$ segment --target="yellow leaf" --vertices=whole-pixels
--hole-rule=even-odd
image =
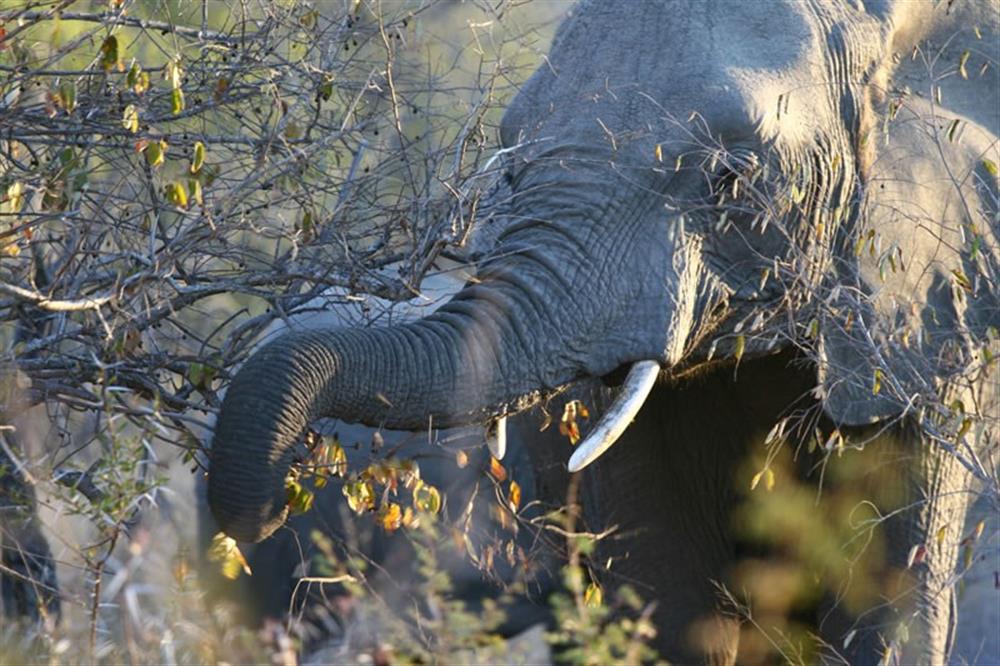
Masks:
[[[174,205],[182,208],[186,208],[188,204],[188,199],[186,190],[181,182],[174,182],[176,183],[171,183],[166,186],[166,198]]]
[[[165,80],[170,82],[171,88],[176,89],[180,88],[183,78],[183,69],[180,63],[180,56],[176,56],[165,64],[163,75]]]
[[[946,536],[947,532],[947,525],[938,529],[935,536],[935,539],[938,544],[942,544]]]
[[[176,115],[185,109],[185,104],[183,91],[180,87],[172,89],[171,94],[171,109],[173,114]]]
[[[660,144],[657,144],[654,151],[655,157],[658,162],[662,162],[663,160],[662,148]]]
[[[751,491],[755,490],[763,476],[765,470],[761,470],[761,471],[755,474],[752,479],[750,485],[750,489]]]
[[[369,481],[363,479],[360,479],[344,484],[342,492],[347,499],[349,507],[358,514],[374,509],[375,503],[375,496],[373,487]]]
[[[122,126],[133,133],[139,132],[139,117],[137,108],[133,104],[129,104],[124,110],[122,120]]]
[[[594,608],[600,607],[602,605],[603,597],[602,589],[596,583],[591,582],[586,589],[584,593],[584,602],[587,607]]]
[[[775,486],[775,474],[771,468],[767,468],[765,471],[765,488],[768,492],[772,491]]]
[[[984,158],[983,157],[982,162],[983,166],[991,176],[996,177],[1000,174],[1000,170],[994,161]]]
[[[19,213],[22,207],[24,198],[23,191],[23,183],[16,181],[14,183],[7,187],[6,198],[9,204],[10,212],[13,213]]]
[[[972,534],[972,539],[976,540],[983,534],[985,527],[985,520],[980,520],[977,524]]]
[[[314,494],[310,491],[302,486],[299,482],[293,479],[286,479],[285,486],[289,510],[292,515],[296,515],[306,513],[312,506],[314,499]]]
[[[74,82],[68,81],[62,83],[59,88],[58,99],[59,103],[68,114],[72,113],[76,106],[76,86]]]
[[[738,362],[740,361],[745,351],[746,340],[744,335],[738,335],[735,342],[734,355],[735,360]]]
[[[196,179],[188,179],[188,188],[190,192],[190,198],[199,205],[203,205],[204,202],[202,186],[200,181]]]
[[[521,499],[521,489],[518,483],[512,480],[509,487],[508,499],[512,512],[516,513],[520,505]]]
[[[379,513],[379,522],[381,526],[385,531],[390,532],[396,531],[402,526],[403,518],[402,508],[397,504],[389,502],[383,505]]]
[[[232,580],[237,578],[241,571],[249,575],[253,574],[245,558],[239,549],[234,539],[220,532],[213,537],[208,554],[209,561],[220,563],[223,576]]]
[[[962,422],[960,427],[956,435],[956,440],[961,440],[968,432],[971,428],[972,424],[972,419],[966,417]]]
[[[164,140],[150,142],[143,147],[143,152],[145,153],[147,162],[152,167],[157,168],[164,164],[168,143]]]
[[[193,174],[197,174],[201,169],[204,164],[206,152],[206,149],[204,143],[200,141],[196,141],[193,147],[193,156],[190,171]]]

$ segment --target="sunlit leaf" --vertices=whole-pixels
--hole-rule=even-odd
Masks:
[[[881,369],[877,368],[874,371],[873,382],[873,386],[872,391],[873,395],[878,395],[881,390],[882,385],[883,373]]]
[[[507,472],[499,460],[491,456],[490,459],[490,465],[489,470],[491,475],[499,482],[503,482],[507,477]]]
[[[349,507],[358,514],[375,509],[375,496],[374,489],[369,481],[361,478],[351,482],[345,483],[341,491],[347,499]]]
[[[390,532],[396,531],[402,526],[403,520],[403,513],[401,507],[395,503],[389,502],[382,505],[378,515],[379,524],[385,531]]]
[[[172,89],[179,89],[182,84],[184,71],[181,65],[180,56],[176,56],[166,63],[163,74],[165,80],[169,82]]]
[[[935,539],[938,544],[942,544],[943,543],[947,533],[947,525],[938,529],[935,536]]]
[[[521,489],[518,482],[511,480],[508,495],[508,502],[512,512],[517,512],[519,508],[521,500]]]
[[[7,201],[11,213],[18,213],[22,209],[24,198],[24,192],[23,183],[19,181],[16,181],[7,187],[6,196],[6,203]]]
[[[181,113],[185,107],[185,103],[183,91],[181,88],[176,88],[171,91],[171,110],[174,115]]]
[[[654,152],[655,158],[658,162],[662,162],[663,160],[662,146],[658,143],[655,147]]]
[[[190,168],[190,172],[193,174],[197,174],[201,169],[205,162],[206,150],[204,143],[200,141],[196,141],[193,147],[193,151],[192,162]]]
[[[584,593],[584,602],[587,607],[594,608],[601,607],[603,600],[603,593],[601,587],[592,581],[586,589]]]
[[[122,126],[127,130],[133,133],[139,132],[139,116],[137,108],[133,104],[129,104],[124,110],[122,120]]]
[[[200,181],[196,179],[188,179],[188,189],[190,193],[190,197],[196,204],[201,205],[204,203],[202,186]]]
[[[289,510],[292,515],[298,515],[308,512],[312,507],[315,498],[313,493],[302,485],[297,481],[292,479],[286,479],[285,486]]]
[[[67,114],[71,114],[76,109],[76,86],[75,82],[69,81],[65,81],[59,85],[58,97],[59,105],[65,110]]]
[[[142,143],[142,150],[145,154],[147,162],[151,167],[156,168],[162,166],[165,160],[165,156],[168,146],[166,140],[159,140],[146,143]]]
[[[1000,176],[1000,170],[995,162],[987,158],[983,158],[981,162],[984,167],[991,176],[996,177]]]
[[[252,572],[245,558],[239,549],[235,540],[219,531],[212,539],[208,553],[208,561],[220,563],[222,575],[231,580],[236,579],[241,572],[252,576]]]
[[[105,71],[109,71],[113,69],[123,69],[121,62],[121,56],[119,48],[119,44],[116,36],[112,35],[105,39],[100,48],[100,63]]]
[[[440,492],[433,486],[424,483],[420,483],[413,489],[413,503],[418,509],[435,515],[440,510],[441,504],[441,499]]]
[[[967,48],[961,55],[959,61],[959,70],[960,76],[964,79],[968,80],[968,73],[966,67],[968,61],[970,56],[970,52]]]
[[[188,204],[187,192],[183,184],[179,182],[175,182],[167,185],[165,190],[165,194],[168,201],[177,207],[186,208]]]
[[[773,470],[769,467],[768,467],[755,474],[751,481],[750,488],[751,491],[755,490],[763,479],[765,490],[769,492],[772,491],[776,483],[776,478]]]
[[[963,539],[960,545],[965,546],[971,546],[983,533],[985,529],[985,521],[981,519],[965,539]]]
[[[964,290],[971,293],[972,289],[972,284],[968,277],[960,270],[954,269],[951,271],[956,280],[956,283]]]
[[[736,361],[739,362],[745,352],[746,340],[744,335],[740,335],[736,338],[734,350],[733,354]]]

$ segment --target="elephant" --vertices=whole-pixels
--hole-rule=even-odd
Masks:
[[[238,540],[260,542],[281,526],[289,513],[283,483],[305,428],[321,416],[406,430],[478,424],[488,428],[574,387],[599,381],[618,388],[595,391],[596,419],[569,459],[568,471],[583,474],[587,521],[618,526],[618,538],[601,542],[595,561],[612,563],[605,577],[630,581],[656,604],[657,649],[676,663],[735,663],[741,651],[740,619],[719,590],[739,550],[733,523],[741,461],[763,443],[831,452],[864,448],[895,496],[892,510],[881,515],[884,552],[877,580],[894,589],[862,609],[831,602],[818,625],[832,660],[851,663],[945,663],[952,645],[956,567],[973,480],[995,493],[998,328],[1000,324],[997,155],[1000,9],[990,1],[922,2],[878,0],[850,3],[794,0],[612,3],[583,0],[560,26],[546,61],[512,98],[501,121],[499,140],[508,149],[505,178],[511,194],[508,220],[472,281],[432,315],[413,323],[377,329],[344,328],[288,333],[261,349],[234,375],[215,426],[207,494],[221,529]]]

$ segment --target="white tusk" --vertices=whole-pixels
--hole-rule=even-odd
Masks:
[[[570,459],[568,466],[569,472],[578,472],[593,462],[608,450],[620,437],[638,413],[654,385],[660,370],[658,362],[646,360],[635,363],[629,371],[620,394],[611,406],[602,416],[592,431],[576,449]]]
[[[488,448],[492,456],[498,460],[502,460],[506,452],[506,415],[490,422],[487,427],[486,434],[486,440]]]

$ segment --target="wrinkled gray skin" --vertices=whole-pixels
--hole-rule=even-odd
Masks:
[[[373,517],[363,520],[353,518],[342,493],[342,480],[333,477],[324,489],[316,491],[314,506],[309,512],[289,519],[269,540],[242,548],[254,575],[229,581],[218,574],[217,565],[205,562],[204,575],[217,595],[237,601],[244,622],[256,627],[266,618],[282,619],[289,612],[303,617],[318,630],[306,634],[305,649],[341,642],[340,649],[364,649],[365,636],[347,628],[355,601],[342,586],[297,586],[301,577],[317,575],[314,558],[324,558],[311,537],[314,530],[333,541],[339,558],[348,555],[368,562],[367,585],[379,601],[394,612],[425,603],[419,592],[419,562],[405,532],[390,535],[376,527]],[[433,431],[434,445],[428,446],[428,432],[410,433],[328,420],[313,426],[326,435],[336,434],[348,454],[349,470],[359,470],[375,459],[387,456],[418,461],[422,480],[442,491],[448,521],[460,525],[466,508],[473,506],[470,539],[477,552],[499,535],[509,541],[513,533],[500,527],[490,513],[496,502],[494,488],[487,473],[488,453],[482,445],[484,433],[478,427]],[[442,261],[421,283],[420,295],[408,302],[392,303],[376,298],[347,302],[336,292],[310,301],[264,333],[264,343],[288,331],[320,330],[340,326],[385,326],[414,321],[433,312],[460,290],[470,275],[469,268]],[[464,554],[446,546],[437,550],[439,570],[449,574],[453,595],[474,609],[486,599],[498,599],[503,585],[518,578],[500,557],[489,574],[480,571]],[[537,568],[528,576],[526,594],[504,606],[508,619],[498,630],[504,636],[515,635],[536,624],[549,622],[544,597],[550,590],[548,562],[536,557]],[[536,477],[525,447],[524,427],[538,430],[526,419],[511,419],[505,468],[524,490],[522,501],[526,507],[536,499]],[[205,484],[199,484],[199,532],[203,554],[219,528],[204,502]],[[529,529],[518,529],[518,544],[528,553],[537,542]],[[470,241],[471,251],[493,242],[489,230],[482,229]],[[466,450],[469,462],[463,469],[456,465],[455,451]],[[381,448],[373,452],[372,443],[376,432],[381,438]]]
[[[994,384],[973,377],[986,327],[1000,325],[997,278],[996,179],[980,161],[998,162],[998,9],[992,2],[705,2],[583,2],[562,25],[548,59],[510,104],[500,130],[505,146],[536,138],[509,165],[514,220],[473,283],[432,316],[414,324],[378,330],[344,329],[287,335],[262,350],[235,376],[218,421],[212,453],[208,500],[223,529],[241,540],[258,541],[285,521],[283,483],[295,440],[320,415],[404,429],[476,423],[524,409],[559,388],[643,360],[657,360],[669,378],[655,388],[635,423],[607,455],[586,471],[588,515],[629,527],[613,548],[630,553],[615,572],[639,584],[646,597],[658,599],[659,646],[667,658],[681,662],[732,663],[737,655],[737,624],[721,612],[711,580],[720,579],[733,554],[728,531],[730,456],[793,406],[824,417],[816,424],[863,438],[885,426],[909,457],[893,466],[911,507],[888,521],[890,564],[902,569],[912,544],[927,543],[928,553],[913,569],[915,585],[882,607],[827,629],[836,647],[850,627],[859,629],[847,652],[852,664],[878,662],[900,621],[908,622],[910,639],[892,647],[903,663],[943,663],[950,648],[953,621],[951,585],[970,482],[964,467],[929,438],[914,406],[958,399],[979,416],[995,414]],[[754,207],[743,189],[725,226],[713,201],[732,178],[693,144],[703,126],[735,156],[734,171],[767,164],[767,182],[797,186],[790,209],[751,230]],[[941,101],[934,103],[924,59],[909,57],[915,45],[930,59],[940,51]],[[715,360],[742,353],[740,372],[703,370],[716,339]],[[797,365],[769,351],[804,346],[812,362]],[[907,97],[893,122],[887,122],[897,86],[924,93]],[[901,248],[906,270],[885,270],[885,251]],[[856,253],[854,244],[873,230],[878,251]],[[959,227],[971,221],[978,235],[976,256]],[[954,73],[963,50],[970,49],[968,81]],[[784,266],[761,287],[761,274],[778,260]],[[963,125],[950,141],[943,134],[956,117]],[[970,280],[969,291],[955,287],[956,269]],[[887,380],[874,391],[875,370]]]

